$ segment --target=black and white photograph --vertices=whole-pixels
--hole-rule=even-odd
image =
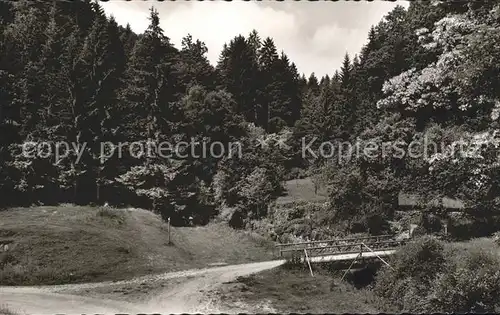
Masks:
[[[250,1],[0,0],[0,315],[107,314],[299,314],[500,313],[500,4],[499,0],[341,1]]]

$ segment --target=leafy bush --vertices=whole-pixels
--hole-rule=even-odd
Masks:
[[[10,309],[6,306],[4,305],[0,305],[0,315],[15,315],[19,314]]]
[[[403,310],[418,310],[422,308],[421,301],[423,301],[427,293],[428,287],[439,272],[441,272],[445,262],[444,247],[442,243],[434,238],[426,236],[414,241],[401,248],[392,258],[390,264],[393,269],[385,268],[377,277],[375,288],[376,293],[385,298],[398,307]]]
[[[495,234],[494,232],[493,238],[494,242],[498,245],[500,246],[500,232],[496,232]]]
[[[239,139],[243,150],[240,154],[229,157],[225,157],[218,162],[217,169],[211,184],[214,197],[214,203],[218,208],[231,207],[239,207],[246,223],[250,220],[261,219],[267,215],[268,207],[283,191],[282,183],[285,175],[283,164],[286,159],[286,154],[280,151],[277,145],[286,139],[288,132],[284,130],[277,134],[266,134],[263,129],[252,124],[245,126],[246,136]],[[269,144],[267,145],[255,146],[255,142]]]
[[[337,224],[333,218],[333,213],[330,208],[326,203],[298,200],[292,202],[280,204],[280,203],[273,204],[270,208],[268,215],[266,219],[273,228],[273,232],[276,238],[283,242],[288,241],[295,238],[311,240],[330,238],[334,236],[333,233],[338,232]]]
[[[497,253],[475,243],[455,244],[449,247],[444,247],[440,241],[430,237],[423,237],[407,245],[399,250],[391,261],[391,266],[395,269],[385,268],[378,274],[374,291],[403,312],[494,312],[500,310],[500,302],[497,298],[500,294],[500,258]]]
[[[306,178],[308,174],[307,175],[307,171],[297,167],[293,167],[286,173],[284,178],[285,180],[300,179]]]
[[[17,263],[17,259],[16,258],[11,252],[7,251],[5,252],[0,253],[0,268],[2,268],[7,265],[9,264],[13,264]]]
[[[500,260],[497,254],[480,250],[472,250],[464,253],[460,253],[456,254],[446,267],[446,271],[440,275],[432,289],[432,296],[430,299],[429,311],[438,312],[495,312],[499,310],[500,302],[498,298],[500,295]]]
[[[392,273],[396,280],[403,279],[408,277],[417,279],[421,281],[429,283],[433,279],[436,274],[442,270],[445,261],[444,248],[442,242],[430,236],[426,236],[407,244],[398,251],[391,260],[392,261],[391,266],[395,269]]]
[[[268,204],[272,201],[272,196],[275,189],[271,183],[266,169],[262,168],[256,168],[253,172],[244,179],[241,185],[240,192],[239,194],[247,209],[253,210],[251,214],[257,218],[261,217],[266,214]]]
[[[413,231],[413,232],[412,236],[417,237],[421,237],[426,235],[427,233],[424,227],[420,225],[418,225]]]
[[[305,263],[302,259],[303,259],[303,257],[302,253],[295,252],[291,252],[293,253],[287,258],[285,263],[283,267],[287,269],[304,269],[306,268]]]
[[[305,216],[306,211],[306,207],[300,206],[296,207],[293,207],[288,214],[288,219],[291,220],[295,219],[302,218]]]

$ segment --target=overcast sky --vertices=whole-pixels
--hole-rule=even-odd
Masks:
[[[398,4],[408,8],[409,2],[401,1],[397,3],[377,1],[371,2],[362,1],[358,2],[349,1],[293,2],[245,2],[205,1],[201,2],[189,1],[167,1],[163,2],[137,1],[110,1],[101,3],[108,15],[113,15],[119,24],[124,25],[128,23],[135,32],[142,33],[149,23],[148,19],[149,9],[153,4],[159,12],[161,25],[165,33],[178,48],[180,45],[181,39],[189,33],[196,39],[204,41],[208,48],[208,57],[211,63],[215,65],[223,45],[239,34],[247,35],[255,28],[263,39],[268,36],[273,38],[279,51],[283,50],[296,65],[299,71],[307,76],[314,71],[318,77],[332,73],[339,68],[345,52],[352,55],[359,52],[361,48],[366,42],[369,29]]]

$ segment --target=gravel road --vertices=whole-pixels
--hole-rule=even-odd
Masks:
[[[204,313],[232,312],[230,310],[220,310],[218,298],[206,293],[223,283],[244,276],[280,266],[285,262],[281,260],[201,269],[197,269],[154,275],[150,275],[125,281],[78,284],[70,285],[25,287],[0,287],[0,305],[5,305],[10,309],[22,314],[53,314],[60,313],[69,314],[98,313],[102,314],[133,313]],[[133,301],[125,301],[121,298],[115,299],[112,292],[102,299],[97,293],[92,296],[85,296],[77,292],[88,292],[124,286],[135,287],[156,283],[167,283],[175,279],[175,285],[167,285],[164,289],[139,294]],[[241,312],[241,307],[234,311]],[[114,289],[109,292],[118,291]],[[250,308],[247,312],[251,312]]]

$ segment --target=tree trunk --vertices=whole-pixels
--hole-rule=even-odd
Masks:
[[[76,200],[77,196],[78,184],[78,179],[75,179],[74,185],[73,188],[73,202],[76,203],[77,203],[77,198]]]
[[[96,203],[99,204],[100,204],[100,191],[101,183],[100,185],[101,175],[101,171],[99,165],[98,167],[97,175],[96,192]]]
[[[100,204],[100,185],[101,184],[97,183],[96,190],[96,203],[99,204]]]

